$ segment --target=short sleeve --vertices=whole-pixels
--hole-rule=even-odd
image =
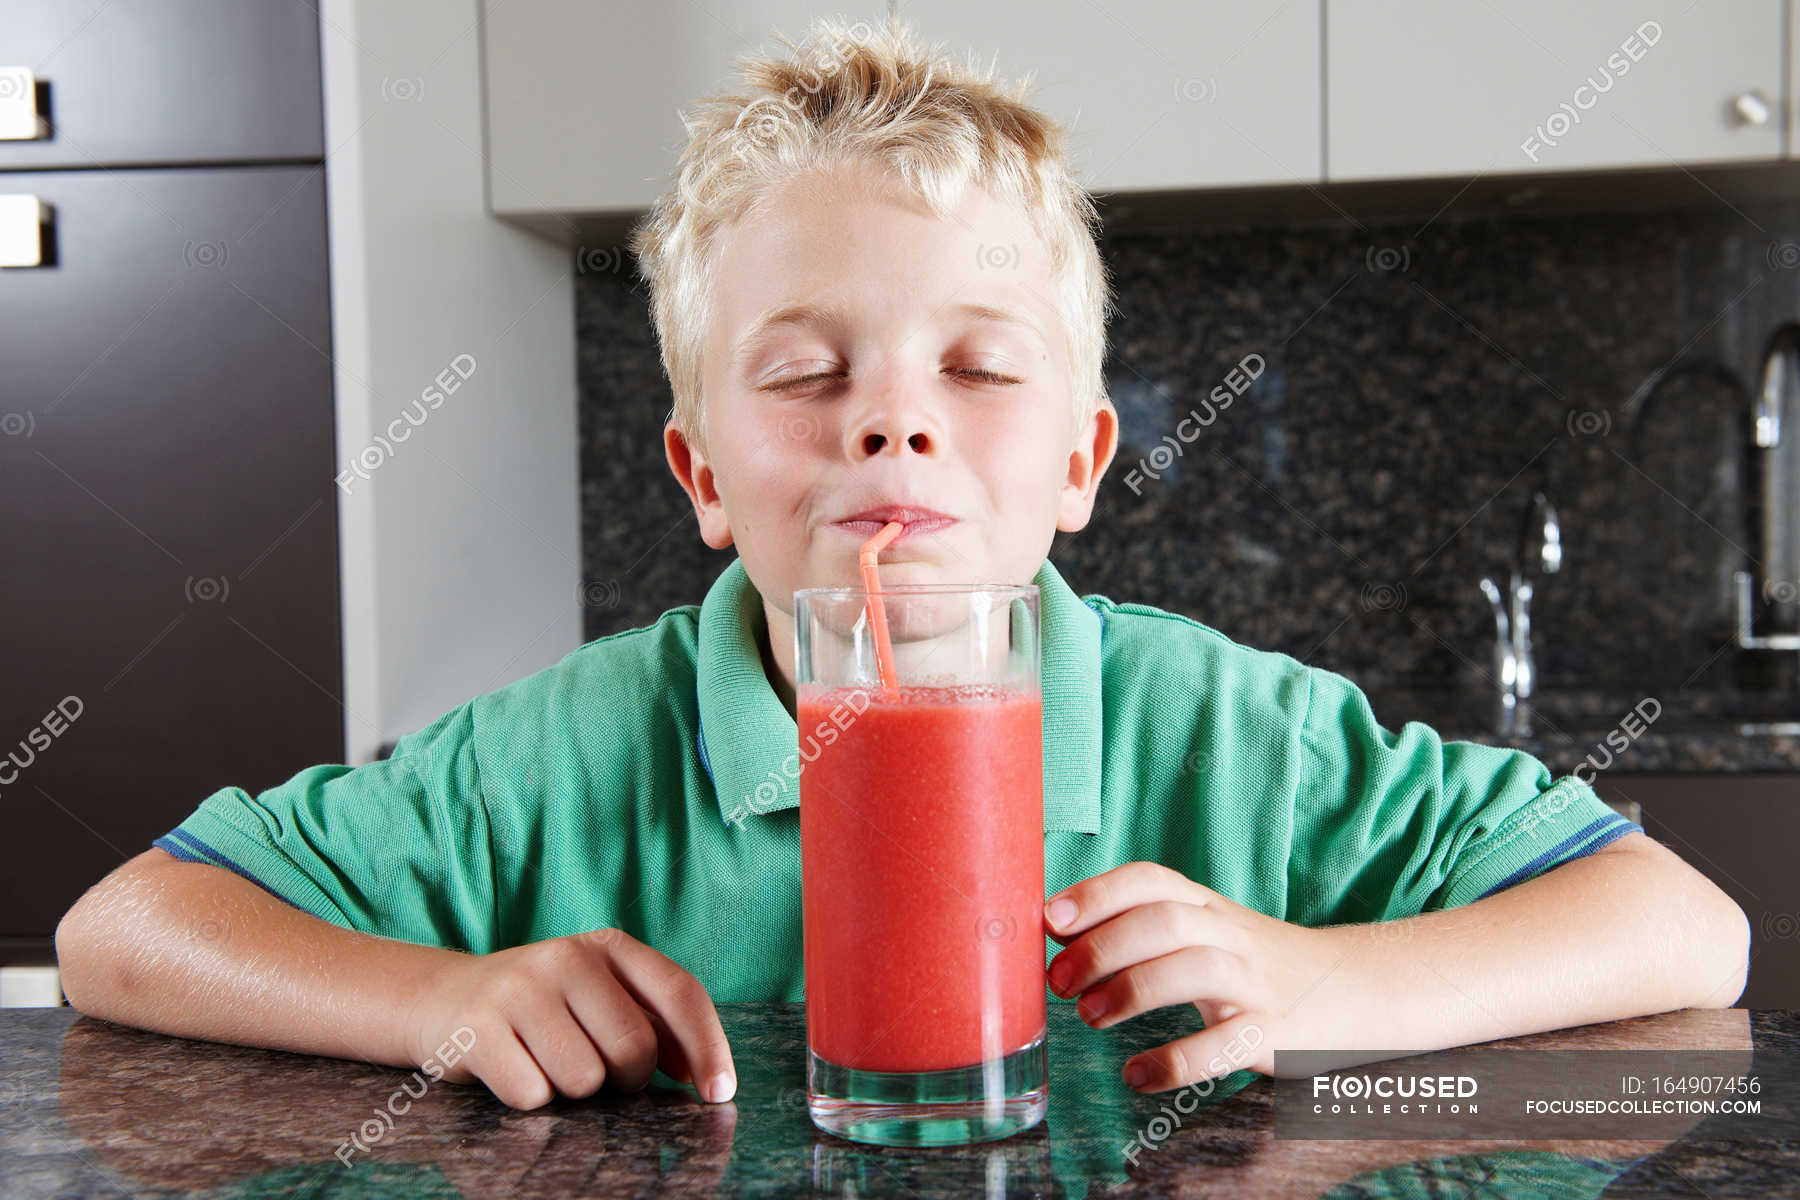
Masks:
[[[176,857],[231,869],[302,911],[347,928],[416,943],[480,953],[492,950],[496,923],[493,864],[488,822],[474,750],[474,709],[471,701],[399,741],[391,757],[360,766],[314,765],[254,797],[240,787],[225,787],[209,796],[179,826],[153,843]]]
[[[1589,783],[1573,775],[1553,779],[1547,765],[1524,751],[1443,739],[1423,722],[1407,722],[1397,734],[1379,725],[1364,694],[1343,676],[1312,667],[1309,700],[1296,740],[1300,761],[1293,811],[1287,920],[1309,926],[1389,920],[1456,907],[1484,898],[1641,828],[1603,803]]]

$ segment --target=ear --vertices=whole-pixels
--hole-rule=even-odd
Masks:
[[[732,545],[733,540],[724,506],[716,488],[714,474],[703,451],[691,446],[672,418],[665,426],[665,450],[670,469],[692,502],[703,539],[710,548],[723,549]]]
[[[1072,532],[1083,529],[1090,519],[1099,482],[1115,454],[1118,443],[1118,414],[1109,400],[1103,400],[1077,437],[1068,465],[1068,472],[1059,500],[1057,529]]]

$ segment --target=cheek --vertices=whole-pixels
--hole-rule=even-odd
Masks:
[[[1043,425],[1009,429],[981,441],[976,457],[977,469],[984,477],[993,480],[1002,493],[999,498],[1007,508],[1033,507],[1046,495],[1054,495],[1066,473],[1066,458],[1058,454],[1054,446],[1045,442]]]
[[[752,422],[742,422],[731,431],[732,449],[729,461],[735,477],[739,482],[736,489],[742,500],[753,503],[769,488],[780,484],[783,476],[783,464],[791,455],[791,451],[784,443],[777,428]]]
[[[734,515],[734,522],[756,527],[766,537],[788,527],[794,514],[804,508],[816,470],[804,460],[803,450],[782,442],[772,430],[752,430],[740,429],[741,447],[729,461],[731,487],[720,491]]]

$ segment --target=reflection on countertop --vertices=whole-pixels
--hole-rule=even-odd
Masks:
[[[1192,1007],[1165,1009],[1101,1032],[1086,1028],[1068,1004],[1051,1004],[1052,1104],[1045,1124],[1000,1143],[928,1150],[860,1146],[818,1132],[807,1117],[803,1074],[804,1008],[795,1004],[720,1004],[741,1082],[734,1102],[711,1107],[661,1075],[643,1093],[560,1100],[532,1111],[511,1111],[478,1085],[418,1084],[414,1073],[353,1062],[180,1039],[126,1028],[62,1009],[0,1011],[0,1052],[7,1065],[0,1121],[10,1187],[31,1195],[111,1194],[509,1196],[783,1194],[961,1196],[1129,1194],[1411,1196],[1472,1187],[1483,1194],[1658,1195],[1774,1195],[1800,1172],[1800,1143],[1709,1139],[1700,1116],[1672,1141],[1316,1141],[1272,1136],[1273,1080],[1240,1070],[1174,1124],[1163,1116],[1174,1094],[1138,1096],[1118,1078],[1124,1057],[1200,1027]],[[1488,1049],[1716,1049],[1748,1051],[1753,1071],[1800,1051],[1800,1013],[1729,1009],[1681,1011],[1483,1044]],[[398,1115],[375,1118],[396,1093]],[[353,1135],[367,1148],[343,1152]]]

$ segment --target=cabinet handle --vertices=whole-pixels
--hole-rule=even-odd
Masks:
[[[0,194],[0,268],[23,267],[38,267],[44,265],[46,248],[49,244],[53,207],[32,194]]]
[[[34,140],[46,138],[49,132],[47,122],[38,109],[36,79],[33,71],[28,67],[0,66],[0,140]]]
[[[1771,108],[1768,99],[1760,89],[1754,88],[1737,94],[1732,103],[1732,107],[1740,122],[1745,125],[1758,126],[1766,124],[1771,115]]]

